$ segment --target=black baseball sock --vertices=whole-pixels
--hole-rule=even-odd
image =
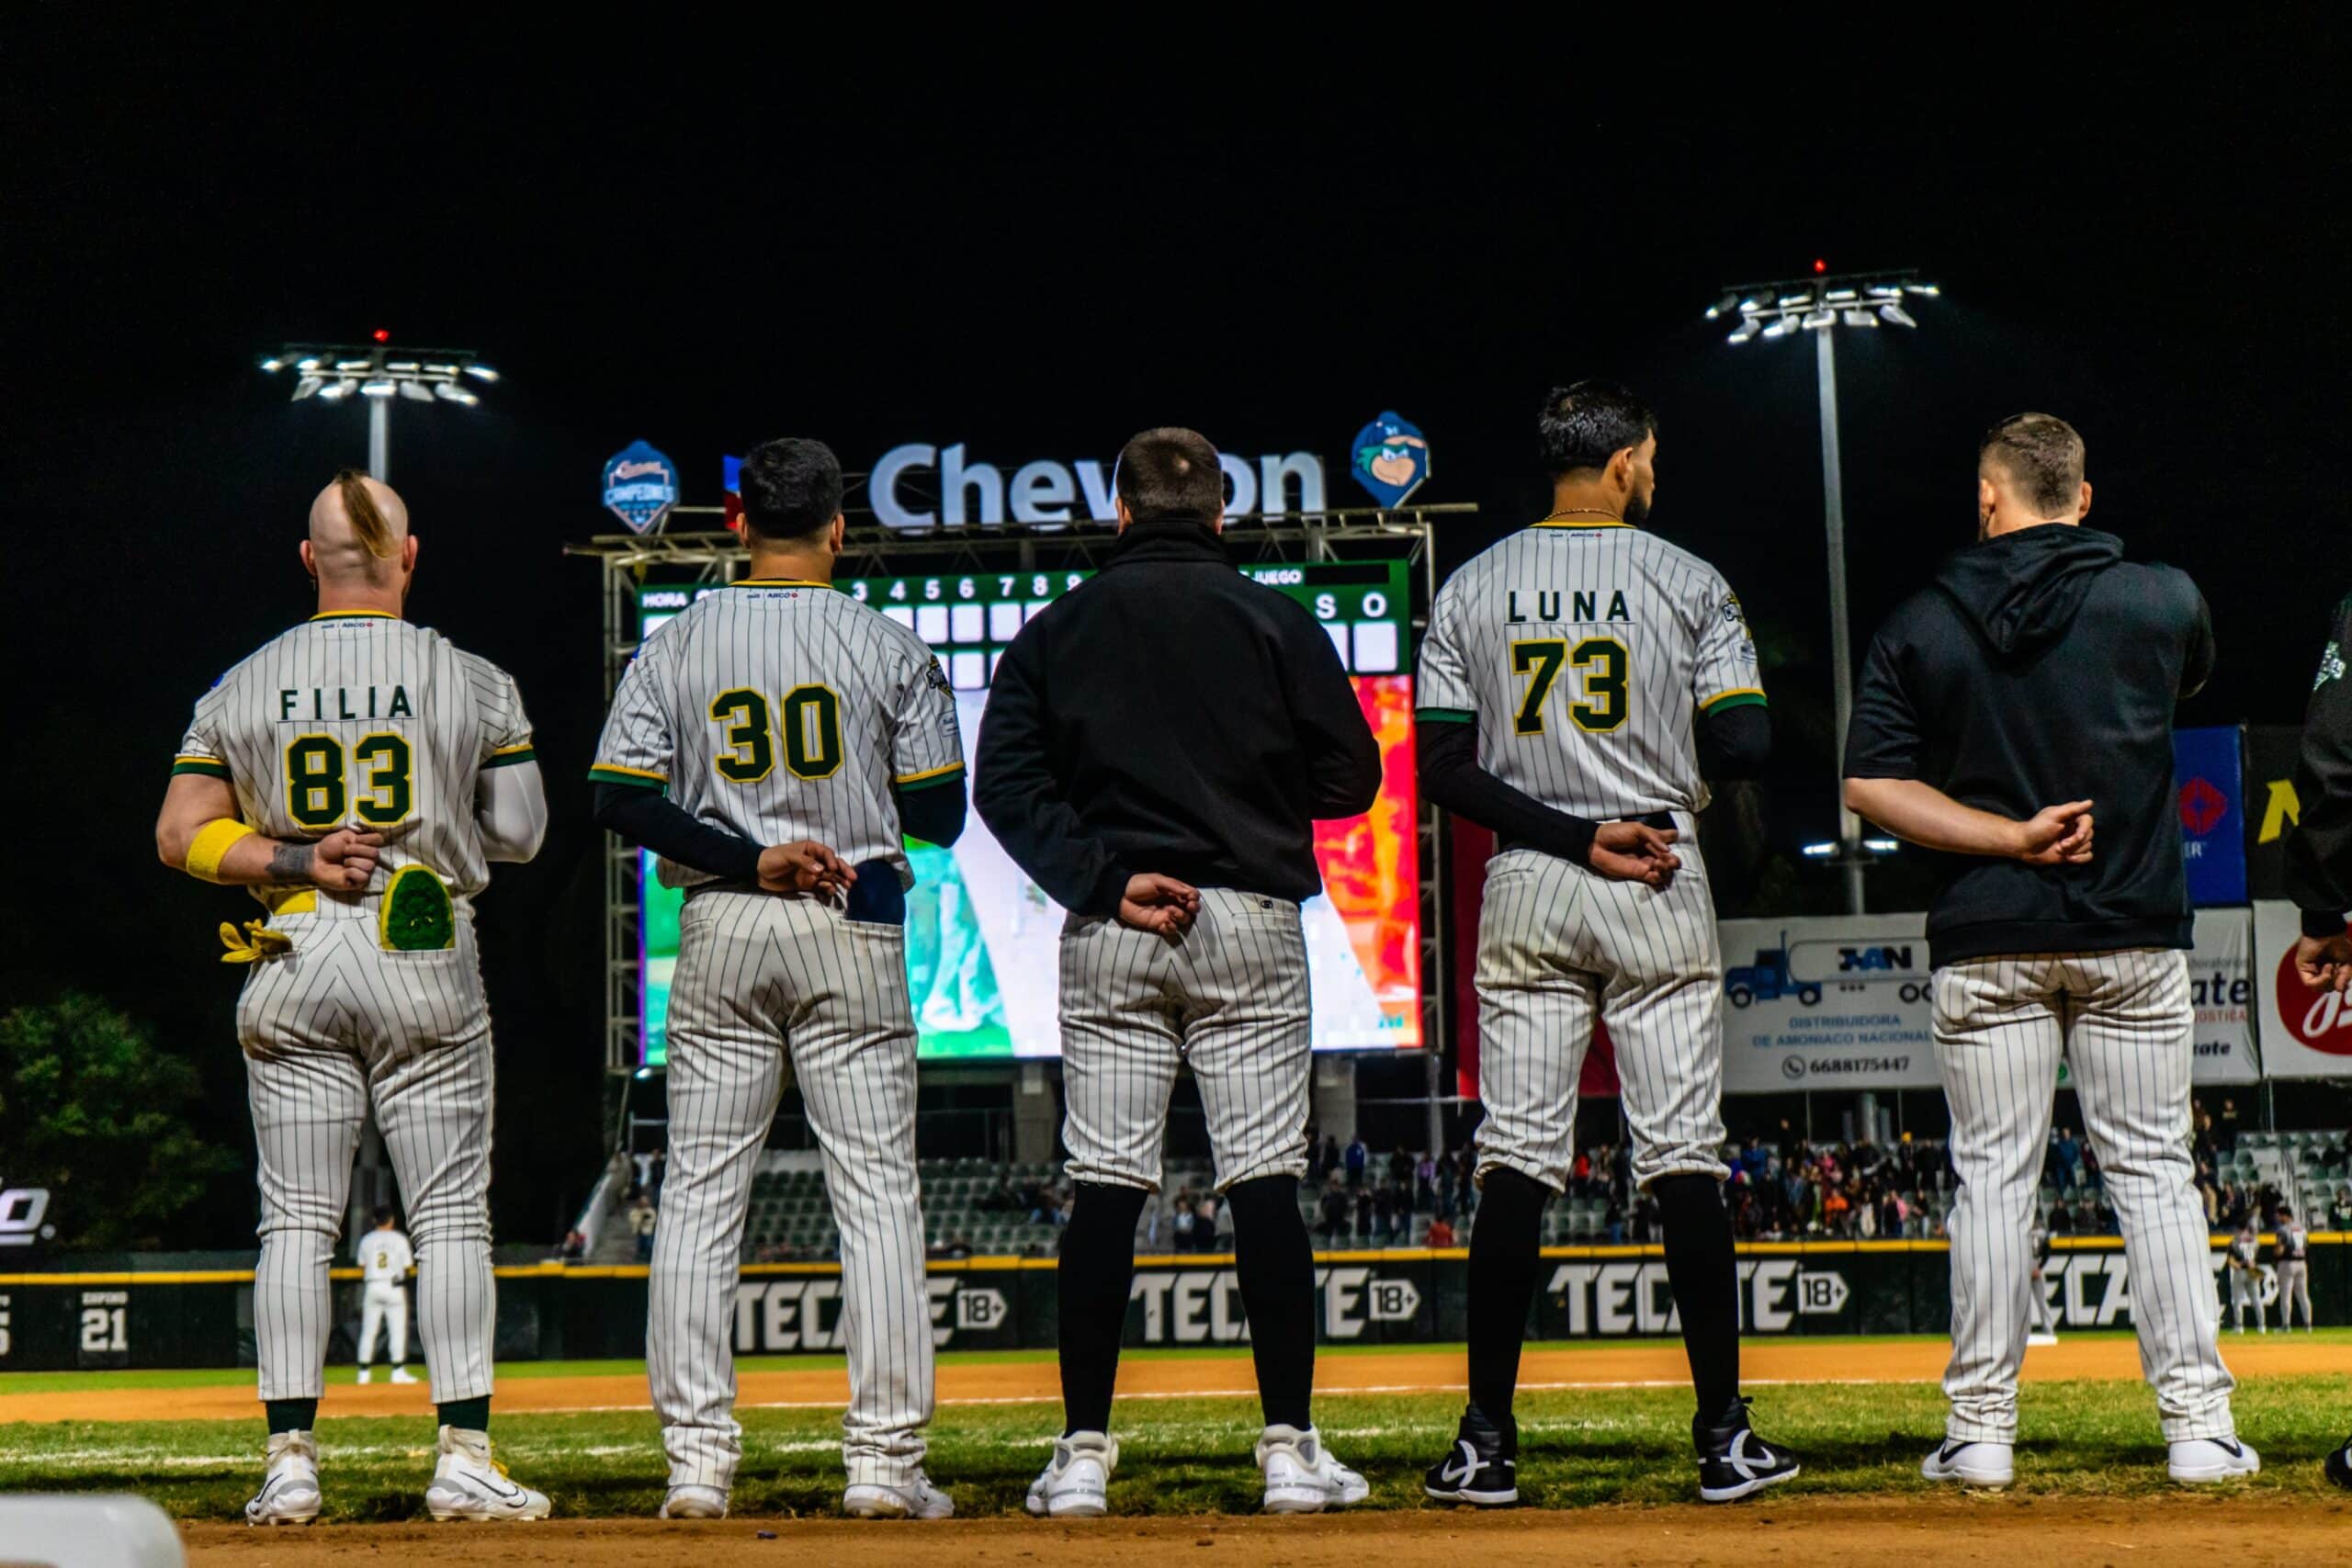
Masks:
[[[1717,1179],[1699,1174],[1676,1174],[1656,1179],[1649,1188],[1659,1207],[1668,1271],[1691,1372],[1699,1422],[1711,1427],[1722,1419],[1739,1392],[1737,1279],[1732,1227]]]
[[[1065,1437],[1082,1431],[1107,1432],[1118,1361],[1133,1275],[1136,1228],[1148,1194],[1140,1188],[1082,1182],[1076,1185],[1071,1216],[1061,1239],[1057,1269],[1059,1362],[1066,1413]]]
[[[283,1432],[310,1430],[314,1427],[318,1399],[293,1399],[265,1401],[265,1409],[269,1435],[274,1436]]]
[[[1311,1243],[1297,1204],[1297,1179],[1276,1174],[1235,1184],[1225,1193],[1234,1220],[1237,1276],[1252,1338],[1252,1350],[1265,1423],[1306,1430],[1311,1425],[1311,1392],[1316,1346],[1314,1270]]]
[[[1552,1193],[1544,1185],[1516,1170],[1498,1166],[1486,1172],[1473,1224],[1467,1275],[1468,1389],[1471,1401],[1502,1436],[1506,1456],[1516,1454],[1516,1428],[1512,1407],[1524,1334],[1538,1275],[1542,1214]]]
[[[487,1431],[490,1408],[490,1396],[485,1396],[440,1404],[436,1408],[439,1425],[459,1429]]]

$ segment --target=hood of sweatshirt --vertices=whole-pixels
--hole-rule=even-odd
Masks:
[[[2121,562],[2122,542],[2114,536],[2078,526],[2045,524],[2001,536],[1951,554],[1939,567],[1934,583],[1951,599],[2003,660],[2030,656],[2062,637],[2072,624],[2098,574]]]

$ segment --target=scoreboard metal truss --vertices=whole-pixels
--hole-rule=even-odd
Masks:
[[[1476,514],[1475,504],[1452,504],[1255,515],[1225,530],[1222,536],[1238,564],[1403,559],[1414,594],[1410,621],[1416,641],[1425,633],[1438,582],[1433,544],[1437,518]],[[1100,525],[1079,525],[1060,531],[1014,525],[899,531],[871,525],[849,528],[836,578],[1090,570],[1099,566],[1117,536]],[[601,568],[605,691],[608,702],[638,645],[639,589],[650,582],[686,586],[731,581],[749,559],[740,535],[718,531],[605,536],[565,547],[565,554],[596,558]],[[630,1075],[641,1058],[637,852],[609,834],[605,862],[606,1067],[614,1075]],[[1446,862],[1433,808],[1424,800],[1418,807],[1421,1032],[1432,1097],[1437,1093],[1450,974],[1443,963]],[[671,528],[707,526],[721,518],[721,508],[681,506],[670,513]]]

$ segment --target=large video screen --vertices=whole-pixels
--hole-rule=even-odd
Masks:
[[[1246,574],[1305,604],[1332,638],[1384,757],[1381,796],[1364,816],[1317,825],[1316,852],[1326,891],[1304,906],[1317,1050],[1395,1049],[1420,1046],[1419,893],[1408,587],[1402,561],[1250,565]],[[1058,1055],[1057,944],[1065,912],[1027,879],[974,815],[952,849],[908,841],[916,886],[908,897],[909,978],[923,1059],[1013,1059]],[[918,633],[936,652],[955,689],[966,756],[972,756],[994,666],[1024,623],[1088,573],[1062,571],[845,579],[836,586]],[[640,855],[643,1065],[662,1066],[682,894],[657,883],[650,855]],[[715,586],[650,585],[639,591],[640,637],[648,633]]]

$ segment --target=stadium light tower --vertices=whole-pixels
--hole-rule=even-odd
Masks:
[[[396,397],[428,403],[439,401],[471,407],[481,400],[469,382],[486,385],[499,380],[498,372],[479,362],[474,350],[439,349],[393,350],[389,331],[379,328],[367,344],[288,344],[260,359],[260,369],[272,374],[289,369],[295,373],[292,401],[315,396],[338,401],[356,392],[368,401],[369,412],[369,475],[388,483],[390,405]]]
[[[1875,330],[1883,323],[1909,329],[1918,325],[1904,300],[1939,294],[1937,285],[1920,281],[1916,269],[1829,275],[1826,262],[1815,260],[1811,276],[1735,286],[1704,312],[1711,321],[1736,315],[1739,322],[1726,339],[1733,346],[1809,333],[1815,340],[1832,623],[1839,838],[1830,860],[1842,870],[1849,912],[1864,911],[1863,868],[1876,852],[1861,836],[1859,818],[1843,805],[1842,766],[1852,706],[1852,660],[1845,548],[1842,482],[1833,340],[1838,329]]]

